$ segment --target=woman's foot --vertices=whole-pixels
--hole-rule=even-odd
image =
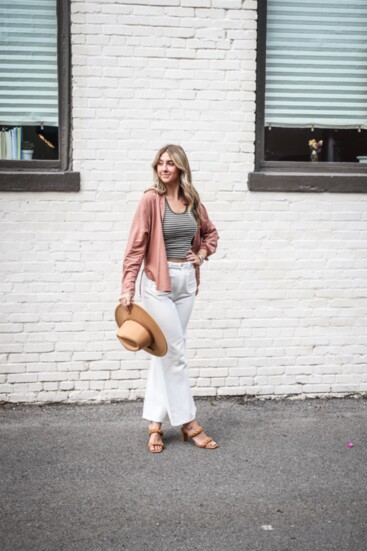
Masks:
[[[209,438],[203,430],[200,433],[192,437],[193,442],[200,447],[211,448],[215,448],[219,445],[213,440],[208,441],[205,446],[203,446],[204,442],[209,440]],[[200,427],[200,426],[196,419],[187,423],[182,426],[184,433],[188,434],[194,431]]]
[[[152,432],[150,435],[148,446],[149,451],[154,452],[161,452],[164,446],[164,444],[160,433],[156,432]],[[149,433],[152,429],[154,430],[159,429],[157,430],[161,430],[161,423],[153,422],[149,424]]]

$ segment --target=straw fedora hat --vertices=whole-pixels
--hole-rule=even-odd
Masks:
[[[133,303],[130,314],[120,303],[115,310],[115,316],[116,322],[119,328],[116,335],[123,346],[130,351],[137,351],[143,349],[149,353],[156,356],[164,356],[167,352],[167,343],[164,335],[157,323],[154,320],[141,306]]]

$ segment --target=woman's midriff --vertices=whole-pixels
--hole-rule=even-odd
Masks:
[[[187,262],[187,259],[185,258],[168,258],[167,260],[171,262],[176,262],[178,263]]]

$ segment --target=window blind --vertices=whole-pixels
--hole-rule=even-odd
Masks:
[[[51,126],[58,126],[58,87],[57,64],[57,21],[56,0],[34,0],[30,1],[10,0],[0,0],[0,125],[18,126],[37,125],[41,123]]]
[[[265,125],[284,127],[367,128],[367,0],[284,0],[268,0],[267,5],[266,85],[265,94]]]

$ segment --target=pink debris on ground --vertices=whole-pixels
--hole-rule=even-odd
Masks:
[[[351,442],[349,442],[345,445],[349,448],[352,448],[353,447],[353,443]]]

